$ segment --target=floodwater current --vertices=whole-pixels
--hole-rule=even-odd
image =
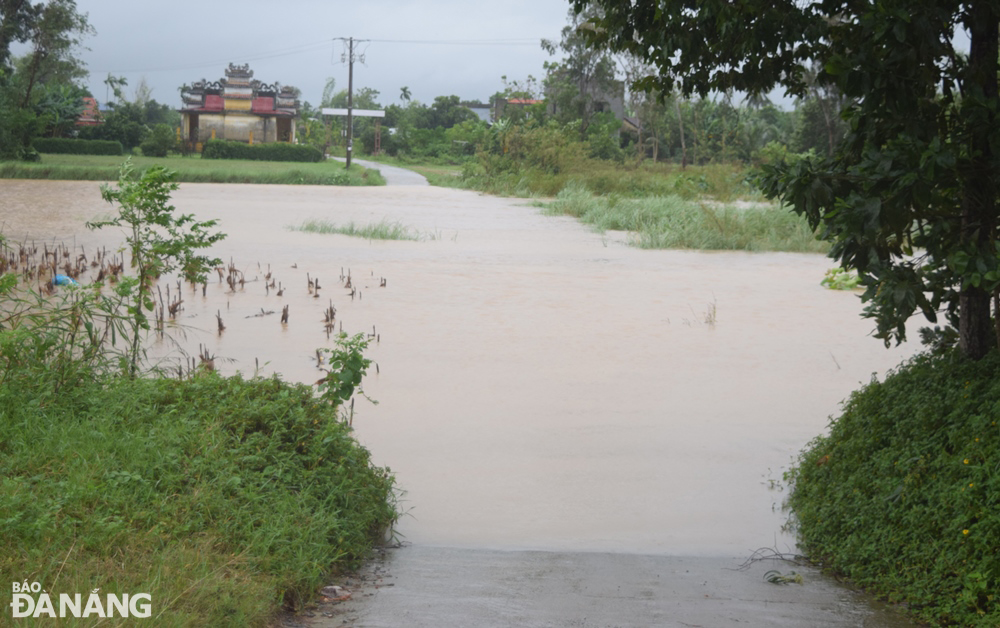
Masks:
[[[794,548],[794,538],[782,532],[782,472],[810,439],[821,433],[850,392],[912,354],[913,346],[888,349],[872,337],[856,294],[824,289],[819,282],[833,263],[822,255],[641,250],[627,246],[625,234],[598,234],[569,218],[545,216],[528,202],[431,187],[336,188],[332,187],[183,184],[172,199],[179,212],[217,219],[227,236],[212,252],[244,271],[246,283],[235,292],[212,278],[205,297],[184,288],[185,303],[169,335],[193,355],[202,343],[223,372],[279,373],[286,379],[310,383],[319,378],[314,350],[331,344],[323,327],[323,311],[332,302],[344,332],[375,333],[368,356],[376,361],[363,387],[377,405],[358,399],[352,425],[378,464],[392,467],[404,492],[399,530],[412,543],[488,548],[602,551],[693,556],[744,556],[759,547]],[[87,231],[83,222],[111,213],[94,182],[0,181],[0,222],[9,240],[61,241],[86,249],[120,246],[121,233]],[[292,231],[288,227],[312,218],[340,223],[399,222],[421,235],[419,241],[379,241]],[[282,297],[264,287],[267,269],[285,290]],[[156,341],[154,354],[177,355],[173,342]],[[320,280],[319,299],[309,292],[308,279]],[[350,272],[355,298],[339,279]],[[290,306],[287,326],[278,321],[284,305]],[[217,333],[217,312],[227,328]]]

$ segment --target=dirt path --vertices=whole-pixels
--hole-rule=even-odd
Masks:
[[[380,404],[356,403],[353,427],[378,464],[391,466],[404,493],[399,531],[407,543],[387,567],[401,585],[381,590],[353,625],[521,625],[516,609],[542,618],[537,625],[656,625],[663,611],[697,599],[677,564],[693,565],[720,613],[661,625],[726,625],[739,615],[742,625],[857,626],[854,613],[873,614],[855,601],[833,622],[800,623],[816,608],[843,608],[844,598],[816,575],[780,589],[751,574],[723,572],[763,546],[792,552],[794,540],[783,532],[781,473],[800,449],[824,428],[850,390],[898,363],[912,348],[886,349],[870,337],[855,294],[825,290],[818,284],[831,262],[817,255],[639,251],[566,218],[546,217],[522,201],[489,197],[465,191],[415,186],[368,188],[184,184],[173,199],[179,211],[217,219],[229,237],[216,251],[246,271],[247,284],[236,293],[212,283],[206,297],[189,295],[179,322],[191,353],[203,342],[225,371],[272,372],[303,382],[316,381],[315,347],[327,345],[321,311],[332,302],[344,331],[374,333],[370,355],[380,367],[365,380],[365,391]],[[78,244],[116,246],[111,234],[88,234],[81,223],[107,211],[93,183],[0,181],[0,219],[10,237],[76,238]],[[419,241],[379,242],[290,231],[286,227],[317,218],[340,222],[398,221],[422,235]],[[647,569],[665,579],[661,587],[632,586],[624,599],[644,599],[631,617],[618,618],[618,604],[592,605],[600,591],[616,591],[626,572]],[[286,288],[281,298],[262,284],[267,270]],[[777,611],[797,606],[808,614],[783,624]],[[290,306],[290,324],[257,313],[282,309]],[[448,620],[431,611],[444,605],[467,614]],[[357,294],[351,298],[338,277],[349,272]],[[320,299],[307,290],[307,278],[322,281]],[[216,312],[226,320],[225,334],[216,333]],[[549,598],[562,601],[547,610],[541,606]],[[539,560],[563,566],[538,569]]]

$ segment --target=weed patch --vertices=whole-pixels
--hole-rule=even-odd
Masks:
[[[383,220],[379,222],[362,225],[357,224],[352,221],[344,225],[338,225],[329,221],[321,220],[309,220],[296,227],[290,227],[294,230],[313,233],[328,234],[338,234],[368,239],[389,240],[416,240],[420,238],[408,228],[400,223]]]

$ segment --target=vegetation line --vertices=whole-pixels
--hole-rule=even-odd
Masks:
[[[617,196],[597,196],[587,191],[582,184],[572,183],[559,193],[555,200],[544,205],[546,213],[573,216],[601,231],[620,230],[632,232],[634,244],[642,248],[679,248],[713,250],[777,251],[800,252],[827,252],[828,244],[819,240],[804,219],[776,206],[753,206],[742,208],[731,205],[712,206],[707,203],[686,200],[677,195],[657,196],[636,199]]]
[[[288,227],[293,230],[321,234],[338,234],[374,240],[416,240],[421,239],[407,227],[399,222],[393,222],[383,219],[382,221],[361,225],[351,221],[343,225],[324,220],[312,220],[304,221],[301,225]]]
[[[288,162],[270,162],[239,160],[203,160],[195,156],[189,157],[171,156],[162,158],[130,157],[136,169],[144,170],[160,164],[176,172],[176,180],[180,182],[241,183],[300,185],[333,185],[340,186],[385,185],[385,180],[378,171],[357,166],[348,171],[330,162],[312,163]],[[113,181],[118,178],[118,171],[125,158],[112,156],[46,154],[37,162],[0,161],[0,178]]]

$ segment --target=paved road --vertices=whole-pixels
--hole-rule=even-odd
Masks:
[[[299,617],[300,625],[315,627],[351,626],[359,628],[517,627],[521,628],[648,627],[681,628],[739,626],[749,628],[898,628],[912,624],[810,568],[766,560],[739,570],[739,561],[717,558],[598,553],[518,552],[415,546],[385,551],[361,573],[337,582],[352,593],[346,602],[326,602],[309,611],[313,617]],[[762,576],[774,568],[786,575],[801,574],[801,583],[771,584]]]
[[[427,179],[421,175],[413,171],[405,169],[360,159],[352,159],[352,164],[355,163],[367,168],[378,169],[386,180],[387,185],[396,186],[408,185],[425,186],[429,185]],[[346,158],[336,157],[331,158],[342,162],[346,162]]]

